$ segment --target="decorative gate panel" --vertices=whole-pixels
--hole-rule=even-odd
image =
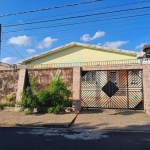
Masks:
[[[111,71],[83,71],[82,74],[81,89],[81,93],[82,107],[90,107],[109,108],[130,109],[143,109],[143,95],[142,74],[142,70],[129,70],[117,71],[113,70]]]

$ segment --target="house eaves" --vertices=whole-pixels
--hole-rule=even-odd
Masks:
[[[127,50],[117,49],[113,49],[106,47],[99,46],[95,45],[85,44],[74,42],[72,42],[63,46],[62,46],[56,48],[43,53],[33,56],[29,58],[25,59],[20,62],[20,64],[25,64],[27,62],[43,57],[47,55],[48,55],[59,52],[60,51],[61,51],[74,46],[80,46],[85,48],[89,48],[97,50],[105,51],[110,52],[123,54],[133,56],[137,56],[137,52],[135,52]]]

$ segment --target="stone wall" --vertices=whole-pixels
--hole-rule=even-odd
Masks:
[[[17,89],[19,76],[19,70],[0,70],[0,101],[2,101],[6,100],[6,96],[9,94],[11,94],[15,96],[16,96]]]
[[[53,79],[54,75],[54,74],[58,74],[58,76],[64,80],[65,84],[69,86],[72,92],[73,84],[73,69],[71,68],[54,69],[48,68],[50,69],[28,69],[27,72],[28,77],[27,78],[31,79],[29,78],[34,77],[38,86],[38,90],[42,90],[48,87],[50,81]],[[27,83],[27,80],[26,81]]]

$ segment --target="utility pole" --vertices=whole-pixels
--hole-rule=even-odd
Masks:
[[[1,39],[2,35],[1,37],[2,33],[2,25],[0,23],[0,62],[1,60],[1,43],[2,41]]]

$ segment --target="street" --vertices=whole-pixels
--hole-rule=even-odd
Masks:
[[[110,132],[97,130],[85,129],[63,129],[41,128],[2,128],[4,127],[0,128],[0,150],[61,150],[93,150],[97,149],[102,150],[136,150],[146,150],[150,149],[150,133],[138,132]]]

